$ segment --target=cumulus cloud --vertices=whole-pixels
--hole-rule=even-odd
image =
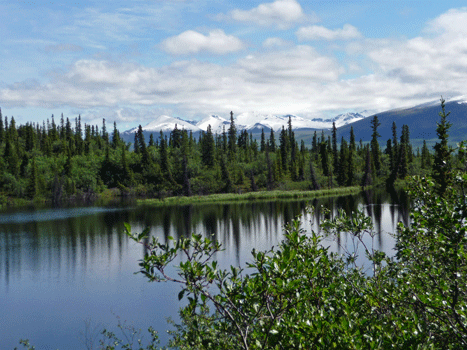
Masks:
[[[336,40],[345,40],[359,38],[363,37],[357,28],[349,24],[345,24],[342,29],[329,29],[322,26],[313,25],[313,26],[302,27],[297,30],[296,35],[299,40],[329,40],[327,41]]]
[[[96,109],[100,108],[117,109],[127,105],[135,109],[170,108],[175,114],[189,118],[202,116],[211,113],[228,114],[231,110],[240,112],[253,110],[268,113],[292,113],[305,116],[331,110],[354,109],[373,109],[380,110],[413,105],[446,96],[465,95],[465,83],[467,79],[467,43],[465,39],[463,23],[467,22],[467,10],[448,11],[429,23],[423,35],[409,40],[395,40],[363,39],[354,44],[352,49],[356,56],[342,58],[343,64],[330,54],[325,55],[309,45],[289,46],[285,47],[275,46],[274,50],[261,50],[224,65],[196,60],[177,61],[165,66],[155,68],[137,64],[94,59],[80,60],[71,65],[67,71],[56,71],[48,83],[29,81],[0,87],[0,100],[2,107],[27,105],[32,106],[67,106]],[[370,73],[351,79],[344,78],[349,72],[342,67],[359,70],[358,66],[349,65],[359,56],[365,56],[357,62],[372,68]],[[126,112],[118,118],[130,120],[134,118],[130,112]],[[282,42],[271,37],[267,42],[273,46]]]
[[[265,26],[276,26],[281,29],[285,29],[295,24],[303,21],[307,18],[300,4],[294,0],[277,0],[271,3],[264,3],[255,8],[248,10],[244,10],[236,9],[230,12],[226,17],[236,21],[243,22],[247,22],[258,25]],[[307,17],[309,20],[316,21],[317,19],[316,15],[312,15]],[[225,18],[225,16],[220,16],[221,18]]]
[[[270,37],[272,38],[268,38],[263,42],[262,46],[266,48],[281,47],[286,46],[290,44],[289,42],[281,38],[275,37]]]
[[[195,54],[201,52],[207,52],[217,54],[226,54],[242,50],[245,46],[241,40],[234,36],[225,34],[223,30],[212,30],[208,35],[204,35],[198,32],[192,30],[188,30],[176,36],[168,38],[161,43],[162,49],[169,53],[177,55],[184,54]]]
[[[227,112],[231,110],[255,110],[298,111],[299,107],[306,105],[308,109],[311,103],[309,92],[324,81],[335,82],[343,71],[335,59],[318,54],[311,46],[300,46],[292,49],[244,57],[232,65],[226,66],[195,60],[181,61],[159,68],[150,68],[140,65],[127,63],[123,64],[105,60],[79,60],[66,72],[57,72],[48,84],[10,86],[0,90],[0,100],[6,105],[15,105],[24,100],[28,105],[56,107],[62,105],[85,108],[86,107],[130,105],[138,106],[173,105],[189,115],[211,112]]]
[[[464,37],[467,32],[465,25],[467,19],[467,9],[462,10],[451,10],[430,22],[425,32],[437,34],[434,36],[418,37],[405,41],[394,42],[371,51],[367,54],[378,66],[383,73],[389,76],[396,76],[406,83],[417,84],[422,84],[428,88],[433,89],[437,88],[442,89],[465,89],[464,84],[467,79],[467,42]]]

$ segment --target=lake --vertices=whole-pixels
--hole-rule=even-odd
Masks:
[[[138,262],[144,255],[143,247],[127,238],[124,232],[124,222],[131,223],[134,233],[150,226],[150,232],[164,242],[169,235],[176,238],[195,233],[211,235],[222,243],[225,250],[215,257],[224,268],[231,264],[244,266],[252,249],[267,250],[276,245],[283,239],[283,226],[298,215],[302,215],[302,227],[309,232],[318,229],[317,223],[322,219],[321,206],[328,207],[334,214],[340,207],[348,212],[361,208],[373,219],[376,235],[371,243],[377,248],[391,254],[394,244],[393,236],[398,222],[408,223],[409,201],[404,193],[374,192],[351,196],[327,198],[305,201],[247,202],[228,204],[207,204],[159,207],[139,206],[123,206],[13,210],[0,213],[0,335],[0,349],[13,349],[21,339],[27,339],[38,349],[87,349],[85,342],[93,338],[104,328],[117,330],[118,321],[145,330],[151,325],[158,330],[163,344],[168,340],[165,330],[170,328],[166,321],[167,316],[176,319],[180,303],[177,297],[180,286],[169,283],[148,283],[141,274],[135,274],[139,267]],[[344,247],[352,248],[352,240],[345,233],[339,237],[327,238],[322,242],[335,252],[342,252]],[[313,214],[306,210],[310,203],[317,209]],[[363,256],[358,263],[365,264]]]

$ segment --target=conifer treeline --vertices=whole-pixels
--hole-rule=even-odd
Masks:
[[[318,137],[317,131],[313,134],[311,148],[307,148],[303,140],[299,144],[295,137],[290,117],[287,126],[283,126],[277,136],[272,129],[267,136],[262,130],[260,141],[244,130],[238,132],[231,112],[231,125],[220,134],[214,134],[210,126],[196,139],[190,131],[174,128],[169,136],[151,134],[147,143],[141,125],[135,135],[133,145],[124,142],[114,122],[113,132],[109,134],[104,119],[101,127],[86,124],[82,125],[80,115],[72,121],[62,115],[57,125],[53,116],[42,124],[32,123],[16,126],[14,118],[3,118],[0,111],[0,178],[0,194],[3,199],[9,196],[24,198],[40,198],[56,201],[69,197],[91,198],[107,189],[118,189],[117,193],[150,196],[184,195],[280,189],[300,189],[313,190],[325,187],[364,185],[386,181],[390,183],[409,174],[418,174],[428,171],[432,163],[432,156],[425,143],[421,151],[414,154],[410,143],[408,126],[403,125],[400,140],[397,136],[397,126],[393,123],[393,139],[388,140],[384,152],[379,149],[378,119],[375,115],[372,121],[373,132],[370,144],[356,143],[352,127],[348,139],[337,140],[335,123],[330,136],[326,137],[323,130]]]

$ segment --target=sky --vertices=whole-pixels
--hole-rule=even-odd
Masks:
[[[306,118],[329,118],[343,112],[380,111],[411,106],[444,98],[456,98],[467,94],[467,8],[464,1],[396,0],[315,0],[237,1],[215,0],[36,1],[0,0],[0,106],[3,116],[14,117],[17,123],[41,122],[54,115],[76,118],[79,114],[85,123],[116,122],[121,131],[149,122],[162,114],[189,120],[200,120],[212,113],[227,118],[231,113],[255,112],[280,115],[292,114]]]

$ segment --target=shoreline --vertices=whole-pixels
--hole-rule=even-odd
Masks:
[[[231,202],[235,202],[263,200],[300,199],[328,197],[355,194],[362,191],[361,186],[352,186],[350,187],[343,187],[328,189],[310,191],[290,190],[291,191],[284,190],[262,191],[242,193],[243,194],[229,193],[204,195],[202,196],[196,195],[188,197],[183,196],[169,197],[160,199],[156,198],[144,199],[137,199],[137,205],[159,206],[170,205],[184,205],[204,203],[210,203],[223,202],[227,203]]]
[[[341,187],[328,189],[300,191],[302,190],[284,190],[262,191],[239,193],[227,193],[203,195],[194,195],[189,197],[183,196],[176,196],[160,198],[148,198],[133,196],[123,196],[111,190],[104,191],[103,193],[97,195],[93,201],[81,200],[81,198],[74,198],[62,201],[59,206],[64,206],[75,205],[92,206],[97,204],[108,205],[108,203],[115,202],[130,198],[134,200],[137,205],[163,206],[168,205],[184,205],[223,202],[227,203],[232,202],[274,200],[300,199],[328,197],[355,194],[362,191],[361,186],[353,186],[349,187]],[[51,206],[51,201],[41,197],[32,200],[10,197],[5,199],[3,203],[0,203],[0,211],[4,211],[9,209],[28,208],[33,207],[38,208]]]

